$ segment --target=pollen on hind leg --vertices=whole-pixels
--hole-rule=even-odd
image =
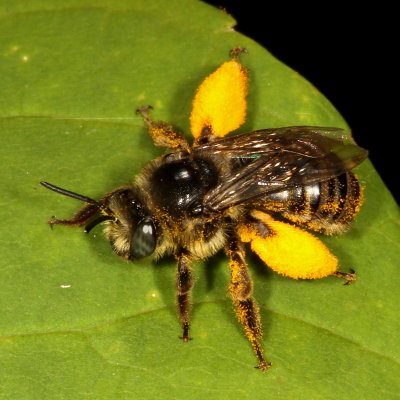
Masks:
[[[272,269],[280,274],[296,279],[316,279],[328,276],[334,274],[337,270],[338,260],[321,241],[311,234],[293,225],[275,220],[267,214],[259,211],[252,211],[252,217],[266,224],[271,234],[263,237],[258,231],[256,226],[250,222],[239,227],[240,236],[242,241],[246,242],[250,242],[251,249]]]

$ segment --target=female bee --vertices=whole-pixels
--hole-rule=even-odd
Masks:
[[[116,254],[127,260],[135,260],[149,256],[160,257],[165,254],[173,254],[177,260],[177,308],[182,327],[182,340],[189,341],[190,305],[190,293],[193,286],[191,261],[204,259],[223,249],[229,258],[231,277],[228,290],[232,298],[237,316],[258,358],[258,369],[267,370],[270,364],[265,360],[261,344],[262,330],[258,306],[252,296],[252,283],[245,260],[245,242],[271,268],[284,275],[297,279],[313,279],[332,275],[344,278],[347,283],[355,279],[354,273],[339,272],[337,258],[315,237],[298,226],[330,235],[345,232],[361,206],[360,185],[351,170],[366,158],[367,152],[354,144],[340,128],[301,126],[259,130],[230,137],[224,137],[244,122],[246,110],[247,70],[239,63],[238,54],[244,50],[236,47],[231,53],[231,59],[206,78],[198,89],[194,99],[190,121],[194,142],[191,147],[185,137],[165,122],[154,122],[149,115],[150,106],[141,107],[138,112],[142,115],[155,144],[174,150],[168,154],[149,162],[131,185],[115,189],[97,201],[42,181],[43,186],[64,195],[83,201],[87,204],[69,219],[49,219],[49,225],[86,226],[85,233],[101,222],[105,223],[104,231]],[[292,222],[281,222],[281,218]]]

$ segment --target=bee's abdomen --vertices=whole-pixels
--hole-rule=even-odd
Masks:
[[[339,176],[325,181],[303,186],[299,186],[270,195],[265,205],[271,210],[280,212],[282,216],[298,224],[313,230],[321,232],[325,234],[333,234],[342,233],[347,230],[354,218],[358,212],[362,202],[362,192],[361,187],[357,179],[350,171]]]

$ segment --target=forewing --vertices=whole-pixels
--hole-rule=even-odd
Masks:
[[[204,201],[205,208],[212,211],[220,211],[226,208],[249,200],[261,195],[265,195],[298,185],[310,184],[332,178],[352,169],[367,157],[367,151],[357,146],[347,137],[341,128],[305,127],[290,127],[261,130],[226,138],[197,147],[195,151],[211,151],[214,155],[219,153],[237,165],[228,175],[223,175],[220,183],[205,196]]]

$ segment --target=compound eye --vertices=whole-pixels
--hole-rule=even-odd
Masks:
[[[157,235],[155,225],[153,221],[150,217],[146,217],[140,221],[136,229],[133,234],[131,244],[131,257],[135,259],[146,257],[150,255],[154,252],[156,246],[157,240]]]

